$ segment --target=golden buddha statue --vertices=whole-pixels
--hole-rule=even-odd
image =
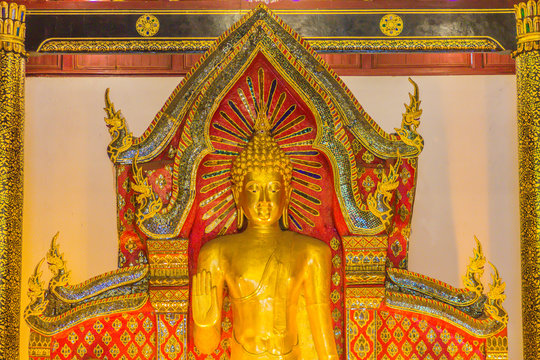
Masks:
[[[302,358],[298,342],[297,311],[300,295],[304,296],[313,340],[319,359],[338,359],[330,314],[329,296],[331,267],[331,253],[329,247],[321,241],[295,232],[280,230],[288,227],[288,206],[291,190],[292,165],[289,159],[269,133],[269,123],[264,115],[259,115],[252,139],[233,163],[231,171],[233,185],[232,189],[238,212],[238,229],[246,228],[243,232],[214,239],[205,244],[199,253],[197,274],[193,276],[192,289],[192,304],[195,344],[202,353],[211,353],[218,347],[221,336],[221,313],[224,285],[228,288],[233,314],[233,335],[231,341],[231,360],[264,359],[281,359],[294,360]]]

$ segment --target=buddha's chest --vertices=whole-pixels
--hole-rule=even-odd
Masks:
[[[236,298],[255,297],[261,298],[274,297],[278,293],[289,292],[295,285],[298,280],[298,265],[292,252],[290,247],[270,247],[244,246],[238,248],[235,252],[230,254],[228,263],[229,267],[229,271],[226,281],[232,296]]]

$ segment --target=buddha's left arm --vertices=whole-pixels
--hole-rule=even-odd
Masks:
[[[330,289],[331,267],[331,253],[329,247],[322,243],[321,244],[309,249],[306,254],[307,258],[307,266],[306,277],[304,281],[304,291],[306,300],[306,304],[311,330],[315,345],[316,350],[320,360],[333,359],[338,359],[333,331],[333,326],[330,313]]]

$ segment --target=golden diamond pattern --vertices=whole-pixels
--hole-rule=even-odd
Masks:
[[[336,238],[335,237],[330,241],[330,245],[333,250],[336,251],[338,250],[340,245],[340,241]]]
[[[397,327],[393,334],[395,339],[400,343],[404,336],[403,330],[399,327]]]
[[[391,342],[389,346],[387,348],[388,353],[393,357],[395,357],[399,351],[399,350],[395,343],[393,342]]]
[[[144,355],[146,359],[149,359],[152,354],[152,349],[149,344],[147,344],[143,347],[142,351],[143,357]]]
[[[339,274],[340,273],[335,272],[332,276],[332,283],[336,286],[338,286],[340,283],[341,278]]]
[[[442,348],[438,342],[434,344],[432,348],[433,352],[438,356],[441,354],[442,350]]]
[[[342,263],[340,255],[336,255],[332,258],[332,262],[335,268],[339,268],[341,267],[341,263]]]
[[[151,331],[153,326],[153,322],[147,317],[143,323],[142,325],[144,330],[147,332],[149,332]]]
[[[109,349],[109,353],[110,352],[112,356],[116,358],[120,353],[120,350],[116,344],[115,344]]]
[[[135,333],[138,327],[138,323],[135,317],[131,317],[128,321],[127,324],[128,329],[132,332],[130,333]]]
[[[78,347],[77,350],[77,354],[82,358],[87,352],[87,350],[85,346],[81,343]]]
[[[142,346],[146,340],[146,336],[142,332],[138,332],[135,337],[134,339],[136,343],[140,346]]]
[[[131,341],[131,337],[127,330],[125,330],[120,337],[120,340],[125,347],[127,343]]]
[[[67,344],[65,344],[62,348],[61,353],[64,357],[68,357],[71,353],[71,350]]]
[[[98,319],[93,326],[93,327],[96,332],[96,333],[100,334],[103,329],[104,329],[104,326]]]
[[[99,358],[101,358],[102,355],[104,351],[102,347],[99,345],[97,345],[94,349],[94,355]]]
[[[105,345],[108,346],[112,340],[112,339],[111,335],[107,332],[106,332],[103,337],[102,340]]]
[[[338,302],[340,299],[340,295],[338,291],[336,290],[334,290],[330,295],[331,300],[334,304]]]
[[[127,350],[128,354],[131,358],[134,358],[138,351],[138,350],[137,346],[133,343],[131,343]]]
[[[76,333],[72,331],[68,336],[68,338],[67,338],[70,343],[71,341],[71,344],[74,344],[78,339],[78,337]]]
[[[111,324],[113,328],[115,331],[119,331],[120,327],[121,329],[122,323],[119,319],[115,319],[112,324]]]
[[[90,345],[95,341],[95,337],[91,331],[88,331],[88,332],[85,337],[85,342],[89,345]]]

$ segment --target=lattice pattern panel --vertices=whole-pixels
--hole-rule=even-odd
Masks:
[[[51,345],[51,359],[56,360],[87,359],[85,358],[125,360],[138,360],[155,359],[156,353],[156,327],[155,314],[151,311],[151,307],[148,305],[138,311],[112,315],[90,320],[54,336]]]
[[[377,317],[378,326],[376,342],[379,349],[377,359],[384,360],[396,359],[403,360],[476,360],[485,359],[485,341],[471,336],[460,330],[433,318],[416,314],[408,314],[395,311],[391,309],[377,311]]]

